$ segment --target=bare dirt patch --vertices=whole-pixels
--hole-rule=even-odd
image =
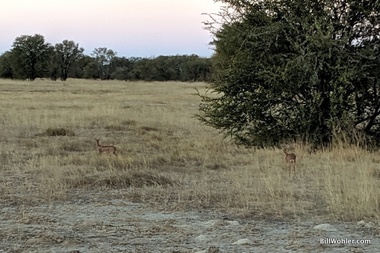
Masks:
[[[331,231],[323,231],[312,228],[318,223],[314,221],[272,221],[240,217],[210,210],[199,210],[176,212],[160,211],[152,207],[139,203],[134,203],[123,197],[126,190],[113,190],[109,189],[104,191],[73,192],[69,201],[46,204],[9,206],[1,208],[0,252],[143,252],[323,252],[376,252],[380,247],[379,230],[373,227],[359,227],[353,223],[340,223],[330,224],[336,229]],[[371,244],[320,244],[322,238],[341,239],[366,239],[371,240]]]

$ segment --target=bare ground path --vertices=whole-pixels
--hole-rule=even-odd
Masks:
[[[72,196],[71,200],[64,203],[40,204],[33,206],[1,206],[0,211],[0,252],[76,252],[172,252],[255,252],[377,252],[380,247],[378,228],[372,227],[365,227],[359,228],[356,223],[342,223],[332,224],[333,228],[328,231],[319,230],[312,228],[319,223],[311,221],[287,222],[255,220],[236,218],[224,214],[207,211],[175,212],[167,212],[159,211],[140,203],[134,203],[122,198],[114,198],[119,194],[115,193],[108,195],[104,192],[95,193],[91,192],[86,197],[80,196]],[[323,244],[319,242],[320,238],[345,239],[370,239],[372,243],[359,245],[353,244]]]

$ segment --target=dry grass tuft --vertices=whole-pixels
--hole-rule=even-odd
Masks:
[[[166,177],[162,175],[158,175],[152,174],[148,172],[134,171],[126,171],[118,172],[107,170],[109,171],[99,171],[96,173],[92,173],[86,174],[81,177],[73,176],[75,177],[65,177],[65,183],[75,188],[79,188],[88,187],[92,188],[97,187],[112,187],[114,188],[135,187],[139,188],[144,187],[171,186],[172,186],[176,183]]]
[[[0,195],[3,205],[29,204],[65,200],[71,191],[106,191],[108,187],[121,189],[122,194],[134,200],[152,204],[163,209],[213,208],[243,215],[278,219],[306,217],[343,220],[380,219],[380,179],[379,152],[369,152],[341,142],[329,151],[312,152],[306,147],[295,144],[293,152],[297,155],[296,175],[289,177],[282,150],[278,149],[254,150],[236,146],[212,129],[199,124],[194,117],[198,110],[199,97],[194,95],[196,89],[204,93],[206,84],[194,83],[156,82],[152,83],[104,81],[69,80],[65,83],[60,82],[42,81],[32,85],[28,82],[0,80],[0,122],[2,129],[0,133]],[[97,153],[95,138],[100,138],[102,143],[116,145],[118,156]],[[94,105],[94,100],[102,100],[102,106]]]
[[[68,129],[62,128],[48,128],[45,132],[38,134],[35,135],[38,136],[75,136],[75,135],[74,131]]]

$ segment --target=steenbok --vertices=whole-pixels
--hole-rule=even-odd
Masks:
[[[100,145],[99,143],[99,139],[95,139],[97,144],[97,149],[99,153],[99,154],[104,153],[115,154],[113,155],[117,156],[116,151],[116,147],[112,145]]]
[[[291,171],[293,168],[293,173],[295,174],[296,157],[297,156],[293,153],[288,153],[286,149],[286,148],[283,149],[285,156],[285,161],[287,164],[289,172],[289,176],[291,175]]]

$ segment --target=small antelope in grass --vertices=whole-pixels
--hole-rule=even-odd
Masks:
[[[99,153],[100,154],[104,152],[106,153],[113,154],[116,156],[117,156],[116,151],[116,147],[112,145],[100,145],[99,143],[99,139],[95,139],[97,144],[97,149]]]
[[[293,153],[287,153],[287,152],[286,148],[283,149],[285,156],[285,160],[287,164],[289,172],[289,176],[291,175],[291,171],[293,167],[293,173],[295,174],[296,157],[297,156]]]

